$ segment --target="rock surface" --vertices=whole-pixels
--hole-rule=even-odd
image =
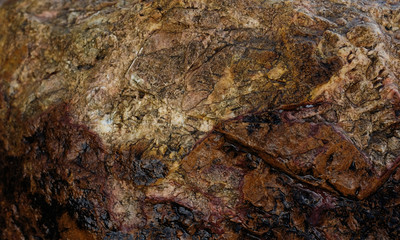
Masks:
[[[400,4],[396,0],[378,1],[355,0],[263,1],[250,0],[148,1],[130,0],[102,1],[0,0],[0,238],[6,239],[396,239],[400,234],[400,131]]]

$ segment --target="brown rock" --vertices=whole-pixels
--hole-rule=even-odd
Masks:
[[[398,31],[399,10],[397,1],[332,0],[288,1],[223,0],[191,1],[102,1],[0,0],[0,184],[0,225],[1,239],[243,239],[396,239],[399,235],[399,173],[396,169],[400,161],[400,98],[399,83],[400,69]]]

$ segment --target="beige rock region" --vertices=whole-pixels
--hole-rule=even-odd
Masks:
[[[399,1],[327,0],[290,1],[228,0],[171,1],[131,0],[56,0],[0,0],[0,226],[2,239],[361,239],[395,239],[400,233],[400,194],[398,185],[400,157],[400,5]]]

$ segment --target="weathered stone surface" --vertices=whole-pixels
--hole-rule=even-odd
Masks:
[[[319,116],[317,111],[308,107],[308,111],[315,112],[313,118],[320,118],[314,122],[309,122],[310,119],[296,119],[297,111],[283,111],[279,113],[267,113],[244,116],[237,120],[225,122],[216,129],[224,134],[229,138],[249,148],[271,165],[309,184],[332,191],[336,191],[345,196],[354,197],[362,199],[368,196],[382,185],[399,164],[397,160],[380,172],[376,172],[374,165],[368,161],[373,157],[359,150],[353,144],[351,140],[346,137],[343,130],[330,123],[323,121],[323,117]]]
[[[400,4],[396,1],[333,0],[313,1],[258,1],[254,0],[146,1],[132,0],[102,1],[0,0],[0,230],[2,239],[365,239],[396,239],[400,233],[399,183],[400,145]]]

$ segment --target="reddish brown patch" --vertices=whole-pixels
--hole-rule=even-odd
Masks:
[[[322,122],[318,123],[307,122],[303,120],[293,118],[289,119],[282,117],[288,114],[284,112],[279,115],[282,121],[276,121],[275,125],[269,117],[270,113],[263,113],[249,120],[233,120],[222,123],[217,130],[222,133],[229,139],[233,140],[255,152],[269,164],[274,167],[278,168],[296,178],[311,185],[321,187],[327,190],[340,193],[346,196],[355,197],[362,199],[368,196],[384,183],[390,173],[394,170],[396,166],[392,166],[385,175],[380,176],[375,173],[374,168],[369,164],[367,159],[362,152],[357,149],[352,142],[343,135],[340,129],[330,124]],[[249,131],[250,126],[257,126],[257,131]]]

